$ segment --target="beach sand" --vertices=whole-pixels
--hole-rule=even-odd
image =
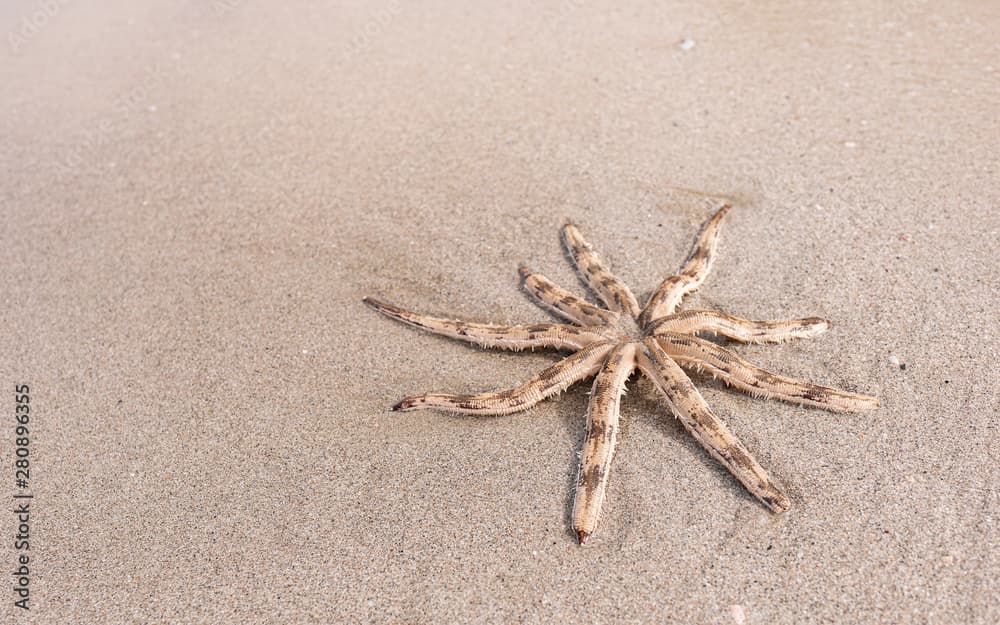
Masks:
[[[1000,623],[998,532],[998,306],[1000,10],[990,2],[817,3],[645,2],[449,3],[169,2],[20,2],[0,7],[2,110],[0,265],[3,348],[2,497],[30,493],[30,612],[18,609],[9,576],[1,610],[17,623],[962,623]],[[436,412],[390,413],[400,397],[430,390],[468,392],[509,387],[555,360],[553,354],[491,352],[421,332],[379,316],[360,302],[367,294],[433,314],[496,322],[545,322],[518,283],[519,261],[583,294],[560,246],[558,225],[571,218],[641,298],[678,267],[702,222],[721,199],[733,201],[713,274],[687,303],[753,318],[823,316],[834,324],[821,338],[773,346],[739,346],[738,353],[779,373],[880,396],[881,410],[841,415],[753,398],[696,377],[709,403],[791,496],[791,511],[772,516],[690,438],[648,382],[634,377],[622,406],[624,425],[600,528],[586,547],[578,546],[568,522],[589,383],[520,415],[475,419]],[[15,385],[30,385],[30,483],[15,488]],[[15,571],[15,514],[0,518],[3,568]]]

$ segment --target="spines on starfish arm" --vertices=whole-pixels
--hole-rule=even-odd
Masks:
[[[585,326],[599,326],[613,323],[617,315],[613,312],[602,309],[558,286],[546,277],[531,270],[526,265],[520,265],[519,270],[525,289],[542,305],[562,317]]]
[[[696,290],[703,284],[709,273],[715,258],[719,235],[722,221],[731,208],[729,203],[722,205],[704,224],[698,236],[694,247],[678,273],[668,277],[658,286],[641,312],[639,319],[641,325],[647,325],[660,318],[672,313],[680,303],[684,296]]]
[[[581,544],[596,530],[606,493],[608,479],[616,445],[620,415],[620,400],[625,390],[625,384],[635,367],[635,355],[638,343],[628,342],[616,345],[607,356],[603,365],[594,382],[588,407],[587,428],[582,450],[572,516],[573,524]]]
[[[666,333],[654,336],[658,344],[675,360],[683,366],[710,373],[733,387],[759,397],[771,398],[833,411],[845,412],[876,409],[880,404],[876,397],[854,393],[811,383],[771,373],[756,366],[728,350],[711,342],[689,335]]]
[[[723,422],[716,416],[688,377],[654,337],[647,337],[643,342],[643,348],[638,361],[639,367],[662,391],[674,413],[689,432],[707,451],[721,463],[753,494],[775,512],[784,512],[791,506],[788,498],[772,480],[768,474]]]
[[[547,397],[560,393],[571,385],[592,375],[598,371],[606,355],[614,346],[610,343],[595,343],[567,357],[518,386],[505,391],[470,394],[429,393],[405,398],[392,407],[392,411],[406,411],[430,408],[465,414],[492,415],[504,415],[528,409]]]
[[[578,270],[590,288],[612,311],[627,314],[634,318],[639,315],[640,309],[635,296],[623,281],[606,268],[602,260],[590,244],[582,235],[577,227],[572,222],[566,222],[562,228],[563,240]]]
[[[505,326],[440,318],[418,313],[366,296],[362,301],[384,315],[407,324],[433,333],[476,344],[484,347],[517,350],[548,347],[577,350],[604,339],[601,335],[573,325],[548,323],[512,326]]]
[[[815,337],[827,331],[831,325],[830,321],[816,317],[780,320],[750,320],[714,310],[690,309],[673,314],[655,321],[650,326],[649,333],[654,335],[666,333],[694,334],[702,331],[723,336],[742,343],[779,343],[796,339]]]

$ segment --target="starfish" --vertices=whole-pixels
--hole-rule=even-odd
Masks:
[[[780,343],[791,339],[814,337],[827,330],[831,322],[820,318],[754,321],[713,310],[676,310],[683,297],[702,286],[715,258],[721,223],[731,207],[724,203],[703,225],[694,247],[678,273],[665,279],[642,308],[627,285],[610,272],[573,223],[566,223],[562,229],[563,241],[584,281],[605,306],[598,307],[523,266],[519,267],[525,289],[544,307],[571,323],[505,326],[430,317],[367,297],[363,301],[384,315],[431,332],[489,347],[519,350],[527,348],[554,348],[574,353],[520,385],[509,390],[467,395],[432,393],[406,397],[391,409],[398,412],[430,408],[472,415],[504,415],[528,409],[573,384],[596,374],[589,400],[587,423],[572,513],[573,529],[581,545],[596,531],[605,496],[619,429],[620,403],[628,379],[637,368],[657,386],[686,430],[772,512],[785,512],[791,502],[739,440],[710,408],[683,369],[709,373],[732,387],[751,394],[834,411],[854,411],[878,408],[876,397],[857,394],[785,377],[762,370],[716,343],[696,335],[709,332],[742,343]]]

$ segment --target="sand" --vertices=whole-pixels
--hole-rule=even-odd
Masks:
[[[16,623],[1000,623],[998,532],[998,305],[1000,14],[995,3],[695,3],[470,3],[138,2],[98,3],[25,1],[0,7],[0,132],[2,394],[2,497],[30,491],[30,613],[16,608],[9,577],[1,611]],[[819,315],[835,322],[827,336],[783,345],[738,347],[739,353],[765,368],[881,397],[883,408],[870,414],[836,414],[748,397],[699,377],[704,396],[793,499],[790,513],[772,516],[686,434],[647,382],[633,382],[623,405],[624,432],[600,529],[586,547],[576,545],[568,518],[588,385],[522,414],[488,419],[387,411],[401,396],[429,390],[474,391],[508,387],[554,360],[547,353],[492,353],[395,324],[361,305],[369,294],[428,312],[494,322],[547,320],[520,289],[515,267],[522,260],[582,294],[558,242],[559,223],[571,217],[641,297],[678,266],[715,198],[734,201],[713,275],[688,304],[759,318]],[[14,488],[14,386],[31,385],[30,488]],[[15,570],[15,514],[0,519],[3,570]]]

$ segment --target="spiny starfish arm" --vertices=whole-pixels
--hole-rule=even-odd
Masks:
[[[572,517],[573,527],[581,544],[596,530],[605,496],[610,468],[616,445],[620,412],[620,399],[625,389],[625,383],[635,368],[636,343],[618,344],[608,355],[594,382],[588,408],[588,424],[582,452]]]
[[[715,256],[722,220],[731,208],[730,204],[724,204],[705,222],[698,236],[694,247],[678,274],[669,277],[661,283],[643,309],[640,319],[640,325],[644,325],[673,312],[685,295],[697,289],[702,285],[710,271]]]
[[[520,266],[519,272],[523,279],[525,289],[539,302],[547,308],[566,319],[585,326],[602,325],[608,325],[614,323],[616,314],[597,307],[555,284],[543,275],[533,272],[525,266]]]
[[[830,321],[816,317],[782,320],[749,320],[718,311],[693,309],[684,311],[656,321],[651,326],[650,334],[657,335],[667,333],[692,334],[699,332],[712,332],[743,343],[777,343],[799,338],[808,338],[817,336],[829,329]]]
[[[638,317],[640,310],[637,300],[627,285],[608,270],[592,247],[583,237],[574,224],[566,223],[562,230],[563,240],[574,261],[576,266],[588,285],[611,310],[628,314],[634,318]]]
[[[389,317],[434,333],[488,347],[518,350],[527,348],[548,347],[571,350],[578,350],[600,340],[605,340],[600,335],[572,325],[564,324],[543,324],[507,326],[460,321],[433,317],[410,311],[366,296],[363,301],[379,312]]]
[[[466,395],[434,393],[408,397],[393,406],[392,411],[406,411],[430,408],[465,414],[486,415],[504,415],[528,409],[546,398],[562,391],[574,383],[591,376],[599,370],[604,359],[613,346],[610,342],[592,345],[562,360],[519,386],[505,391]]]
[[[658,343],[679,365],[706,371],[738,389],[759,397],[773,398],[834,411],[857,411],[879,408],[879,401],[875,397],[848,392],[770,373],[741,358],[732,352],[711,342],[693,336],[667,333],[655,337]]]
[[[787,496],[774,484],[769,476],[725,425],[711,410],[685,373],[660,346],[655,338],[647,337],[643,343],[643,351],[639,354],[638,365],[642,371],[656,383],[665,395],[672,410],[692,436],[736,477],[750,492],[775,512],[784,512],[791,506]]]

